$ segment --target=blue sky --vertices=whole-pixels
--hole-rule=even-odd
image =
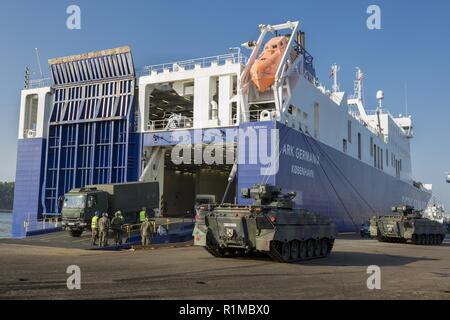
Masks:
[[[2,46],[0,52],[0,107],[4,114],[0,118],[0,151],[1,155],[0,180],[14,180],[20,91],[23,85],[23,73],[26,66],[38,71],[33,49],[38,46],[44,67],[49,58],[126,45],[132,46],[136,66],[146,65],[224,53],[230,48],[258,36],[258,23],[281,23],[287,20],[300,20],[307,37],[307,49],[315,58],[316,69],[321,80],[331,88],[328,77],[331,64],[335,62],[341,65],[340,81],[342,90],[352,91],[355,67],[360,66],[365,71],[365,95],[368,109],[375,108],[375,91],[382,88],[386,94],[385,104],[393,114],[405,113],[404,86],[408,86],[409,113],[413,115],[416,136],[412,144],[414,178],[434,184],[434,195],[450,209],[450,185],[446,185],[444,173],[450,170],[450,97],[450,40],[450,0],[413,1],[401,0],[377,1],[354,0],[276,1],[168,1],[140,1],[136,0],[120,1],[97,0],[93,1],[25,1],[1,1],[0,20],[0,38]],[[72,4],[80,5],[82,15],[82,29],[70,31],[66,27],[66,8]],[[368,30],[366,26],[366,9],[371,4],[380,5],[382,14],[382,30]]]

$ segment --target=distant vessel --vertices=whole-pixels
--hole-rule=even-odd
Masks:
[[[327,90],[316,77],[313,57],[306,51],[305,38],[298,22],[288,22],[278,25],[259,25],[260,35],[257,41],[250,41],[252,52],[248,59],[238,49],[223,55],[149,66],[135,71],[130,47],[124,47],[49,60],[51,79],[27,80],[21,99],[13,236],[25,236],[24,224],[37,227],[44,216],[59,215],[58,198],[71,189],[96,184],[106,184],[133,181],[160,181],[160,211],[167,216],[183,216],[194,209],[196,194],[213,195],[220,200],[228,189],[224,202],[248,204],[248,199],[241,198],[239,190],[263,183],[274,185],[297,193],[296,206],[330,217],[341,231],[353,231],[374,215],[389,214],[392,206],[407,204],[424,210],[431,196],[431,186],[413,180],[411,163],[410,142],[413,137],[412,119],[409,115],[393,117],[383,105],[384,92],[377,92],[378,105],[373,112],[366,111],[363,101],[363,71],[357,68],[353,94],[349,96],[339,88],[337,64],[332,67],[333,90]],[[227,153],[215,153],[216,162],[197,161],[197,155],[221,143],[244,161],[228,162]],[[180,143],[188,150],[185,162],[172,161]],[[268,152],[276,157],[265,159]]]

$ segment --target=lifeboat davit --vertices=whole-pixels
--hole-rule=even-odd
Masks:
[[[279,36],[271,39],[267,42],[262,52],[251,68],[250,73],[252,81],[261,93],[266,91],[274,84],[275,80],[275,75],[288,44],[288,39],[284,36]]]

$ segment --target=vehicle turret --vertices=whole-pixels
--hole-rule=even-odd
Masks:
[[[296,197],[296,192],[290,192],[284,195],[281,191],[281,189],[271,185],[263,184],[256,184],[250,188],[245,188],[241,189],[241,194],[243,198],[249,199],[253,199],[255,203],[255,206],[266,206],[287,209],[291,209],[295,206],[292,200]]]

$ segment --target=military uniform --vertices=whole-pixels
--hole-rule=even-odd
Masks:
[[[141,225],[141,242],[144,247],[150,243],[150,238],[152,233],[151,228],[152,230],[152,225],[150,221],[147,219],[145,219],[143,223]]]
[[[122,216],[118,215],[117,215],[112,219],[111,224],[111,228],[113,232],[113,235],[116,247],[118,245],[122,245],[122,236],[121,236],[123,224],[123,220]]]
[[[92,231],[91,243],[92,245],[96,245],[96,241],[97,241],[99,237],[98,226],[98,222],[99,218],[97,215],[93,217],[91,223],[91,233]]]
[[[107,246],[108,244],[108,233],[110,226],[110,222],[107,216],[103,216],[103,217],[99,219],[98,223],[100,242],[99,246]]]

